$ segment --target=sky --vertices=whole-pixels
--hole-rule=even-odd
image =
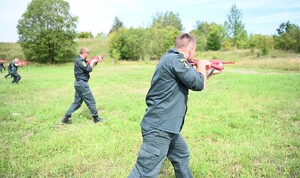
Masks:
[[[289,21],[300,26],[300,0],[105,0],[66,0],[69,1],[71,13],[79,17],[77,28],[77,32],[86,31],[91,32],[95,35],[100,32],[108,33],[112,25],[114,19],[117,15],[126,27],[146,27],[150,25],[153,16],[158,12],[172,11],[179,14],[183,24],[185,33],[194,29],[197,21],[215,22],[222,25],[226,20],[231,6],[235,3],[242,12],[243,16],[243,22],[248,33],[257,34],[265,34],[272,35],[276,33],[276,28],[278,28],[280,23]],[[16,27],[18,22],[31,0],[0,0],[0,42],[15,42],[19,39]]]

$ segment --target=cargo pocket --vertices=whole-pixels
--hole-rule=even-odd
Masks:
[[[147,144],[143,143],[141,147],[140,152],[138,158],[138,164],[139,166],[143,171],[145,173],[152,171],[160,161],[160,155],[161,151],[160,148],[157,147],[153,145],[149,144]]]

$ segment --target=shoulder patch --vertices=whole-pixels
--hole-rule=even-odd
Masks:
[[[183,62],[188,61],[184,58],[180,59],[179,61],[183,63]]]
[[[86,62],[82,62],[82,64],[85,68],[87,66]]]
[[[182,64],[183,68],[190,68],[190,66],[187,60],[188,59],[183,58],[179,60]]]

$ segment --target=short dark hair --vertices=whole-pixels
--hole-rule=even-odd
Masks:
[[[88,52],[88,49],[86,48],[81,48],[80,50],[80,54],[83,54],[84,52]]]
[[[175,43],[175,47],[181,49],[179,48],[184,48],[188,47],[191,43],[194,45],[196,44],[196,39],[192,34],[188,33],[182,33],[184,34],[180,34],[176,39]]]

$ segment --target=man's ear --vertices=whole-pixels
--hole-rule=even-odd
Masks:
[[[188,59],[192,59],[193,56],[192,55],[194,49],[192,48],[194,47],[189,47],[188,54],[189,54]]]
[[[189,54],[188,59],[191,59],[192,53],[191,55],[192,51],[190,50],[189,49]]]

